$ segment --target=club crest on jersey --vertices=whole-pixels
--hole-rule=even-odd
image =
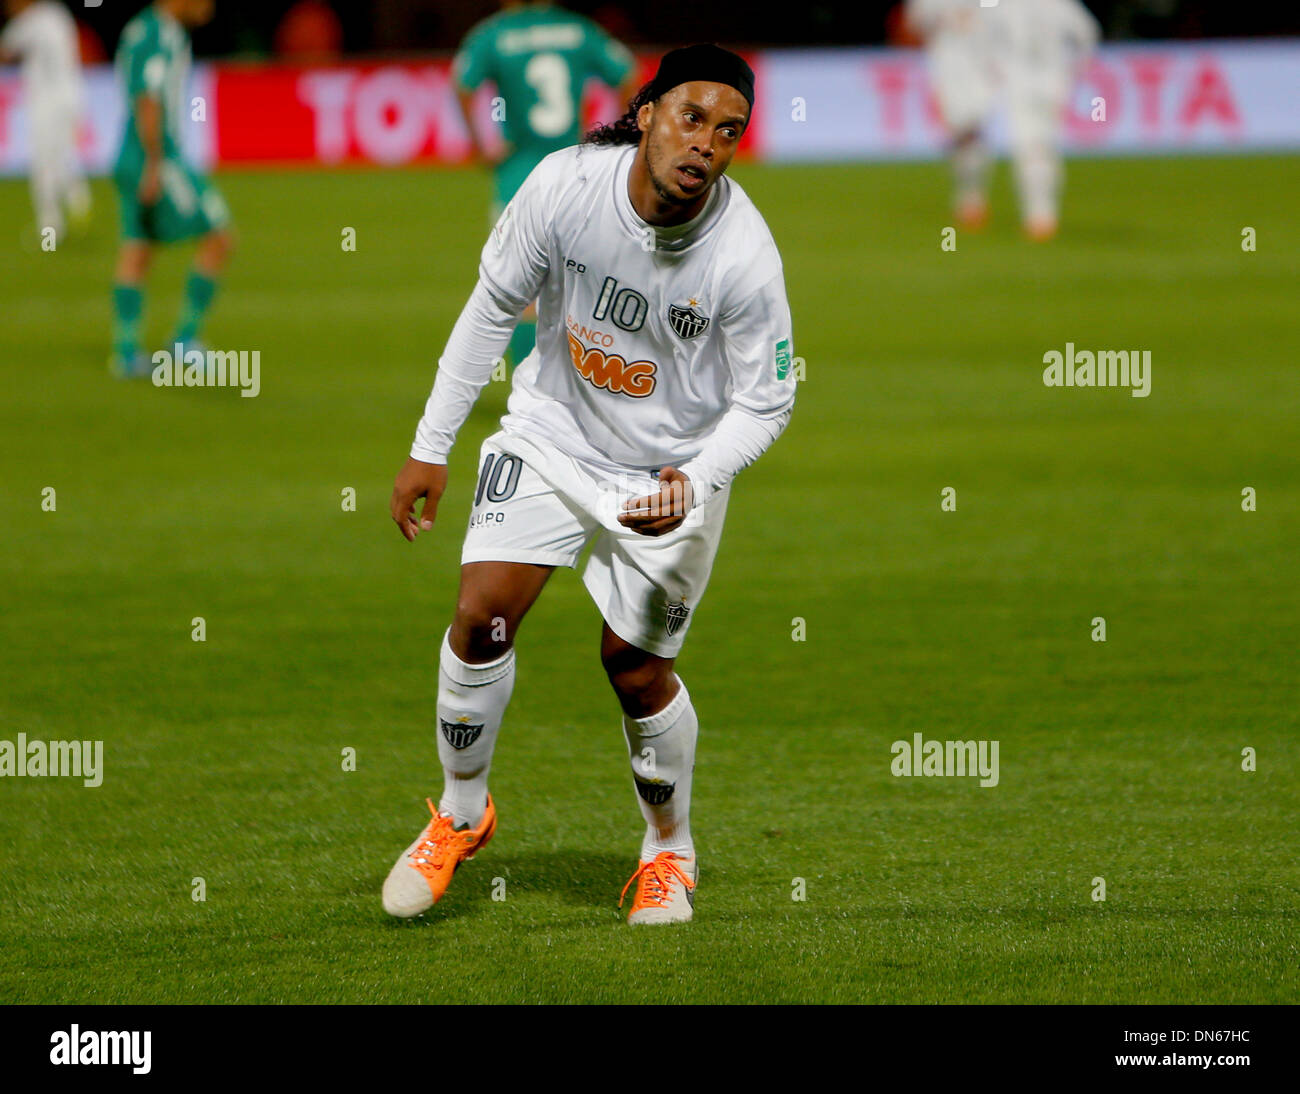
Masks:
[[[480,736],[485,724],[468,724],[464,722],[450,722],[440,718],[441,729],[445,738],[452,747],[457,750],[462,750],[473,744]]]
[[[685,622],[691,610],[685,605],[684,599],[680,602],[667,604],[665,625],[668,636],[675,635]]]
[[[710,318],[699,313],[694,306],[698,301],[692,299],[689,306],[683,307],[676,305],[670,305],[668,310],[669,322],[675,332],[684,339],[696,338],[706,330],[710,322]]]

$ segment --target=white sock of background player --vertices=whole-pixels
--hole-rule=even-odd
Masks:
[[[954,144],[951,153],[951,160],[954,176],[954,200],[957,211],[967,215],[982,213],[987,205],[987,193],[992,160],[987,145],[977,131],[961,135]]]
[[[1049,145],[1037,142],[1015,151],[1015,172],[1023,223],[1030,228],[1055,228],[1059,211],[1059,198],[1063,173],[1060,154]]]

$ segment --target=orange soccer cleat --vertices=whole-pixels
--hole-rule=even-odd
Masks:
[[[689,921],[692,917],[694,897],[698,874],[696,858],[692,855],[689,859],[665,850],[649,861],[640,863],[637,870],[624,887],[619,904],[621,908],[628,889],[635,880],[637,885],[632,906],[628,916],[628,923],[632,925],[655,924]]]
[[[470,859],[492,838],[496,827],[496,810],[489,794],[484,814],[476,826],[456,829],[450,816],[440,814],[430,799],[426,799],[433,817],[421,834],[400,856],[387,877],[383,889],[383,907],[390,915],[407,918],[421,914],[443,897],[454,874],[461,863]]]
[[[1041,243],[1050,241],[1056,236],[1058,229],[1058,223],[1056,218],[1048,216],[1040,216],[1027,219],[1024,223],[1024,233],[1032,241]]]

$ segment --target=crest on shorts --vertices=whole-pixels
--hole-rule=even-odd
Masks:
[[[692,297],[687,307],[682,307],[675,305],[670,305],[668,312],[670,324],[675,332],[682,338],[687,339],[695,338],[704,332],[710,323],[710,318],[699,313],[694,306],[699,302]]]
[[[665,623],[667,634],[671,636],[676,634],[685,622],[691,610],[685,606],[684,599],[677,603],[668,603],[666,610],[666,619]]]
[[[462,750],[473,744],[480,736],[485,724],[470,724],[461,721],[451,722],[440,718],[441,729],[445,738],[452,747],[457,750]]]

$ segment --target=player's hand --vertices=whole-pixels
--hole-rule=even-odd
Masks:
[[[146,164],[141,177],[137,193],[138,201],[145,206],[151,206],[157,203],[162,193],[160,166],[155,160]]]
[[[689,477],[676,468],[664,466],[659,473],[660,493],[632,499],[626,502],[618,518],[620,524],[646,536],[660,536],[680,526],[686,518],[694,501],[693,489]]]
[[[407,541],[413,541],[420,532],[432,529],[438,504],[446,486],[448,473],[446,465],[429,464],[409,457],[396,478],[390,504],[390,515]],[[417,521],[413,505],[419,497],[424,499],[421,513]]]

